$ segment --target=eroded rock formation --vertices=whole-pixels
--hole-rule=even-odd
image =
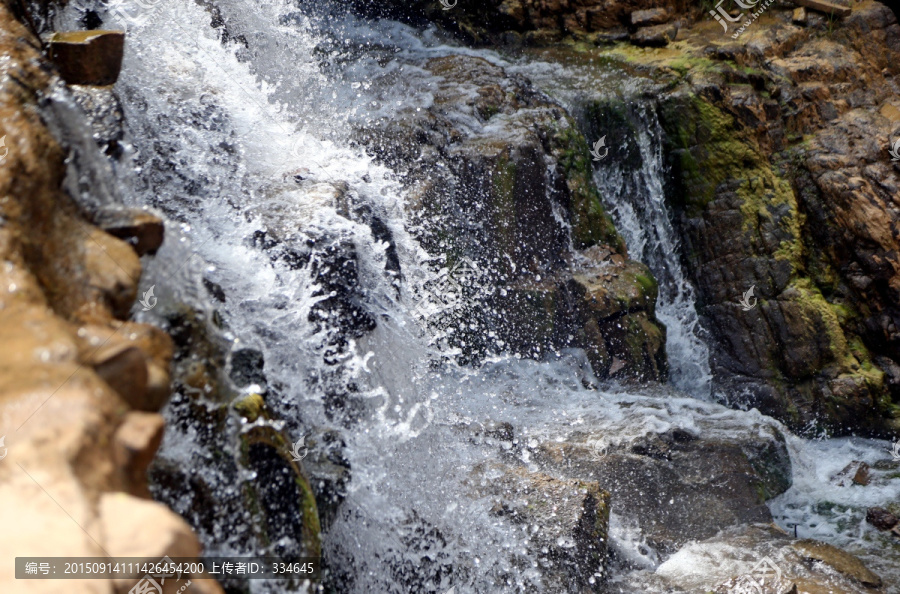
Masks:
[[[449,268],[466,258],[474,263],[490,291],[472,296],[486,305],[469,310],[466,323],[478,331],[465,336],[468,345],[480,345],[486,350],[498,347],[535,357],[566,347],[584,348],[597,375],[660,381],[666,377],[665,331],[654,315],[658,286],[646,266],[629,258],[623,242],[603,208],[591,175],[591,158],[586,141],[565,110],[522,78],[508,75],[504,70],[481,58],[458,55],[430,60],[423,66],[432,77],[423,80],[416,91],[434,98],[428,109],[411,109],[361,130],[360,139],[380,158],[400,173],[413,198],[411,212],[422,224],[421,240],[434,254],[445,254]]]
[[[5,436],[6,455],[0,463],[0,514],[7,536],[0,545],[3,556],[136,556],[152,558],[200,555],[200,544],[187,524],[164,506],[148,499],[145,471],[161,438],[162,419],[157,412],[168,394],[172,340],[158,328],[127,321],[141,272],[139,257],[129,244],[95,227],[63,187],[66,154],[41,117],[40,105],[49,101],[59,81],[40,53],[40,43],[1,3],[0,12],[0,116],[5,144],[0,165],[0,327],[4,345],[0,352],[1,433]],[[15,581],[12,562],[4,564],[0,581],[4,592],[59,592],[59,581]],[[65,588],[74,592],[125,592],[134,584],[100,580],[67,581]],[[193,592],[222,592],[214,581],[194,581]]]

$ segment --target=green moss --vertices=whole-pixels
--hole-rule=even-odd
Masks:
[[[495,210],[493,214],[494,218],[494,227],[497,231],[501,251],[507,253],[513,253],[515,246],[515,235],[514,224],[517,219],[515,208],[515,195],[516,173],[517,169],[515,164],[505,152],[500,158],[493,172],[492,180]]]
[[[301,514],[304,519],[304,529],[303,542],[305,551],[309,551],[308,556],[317,557],[321,557],[321,528],[317,506],[314,494],[309,483],[299,471],[295,477],[295,482],[301,494],[300,503]]]
[[[483,119],[488,120],[492,117],[500,112],[500,107],[497,105],[486,105],[481,108],[479,112]]]
[[[633,276],[640,286],[644,295],[653,302],[655,302],[658,296],[658,283],[654,277],[650,274],[637,273]]]
[[[823,322],[829,341],[831,356],[840,363],[842,367],[849,368],[856,362],[849,350],[847,340],[842,328],[837,314],[830,304],[808,278],[797,278],[792,282],[791,287],[797,290],[800,294],[798,301],[810,313],[805,325],[809,329],[817,326],[814,316]]]
[[[253,393],[234,403],[235,410],[250,422],[256,421],[261,415],[265,415],[265,401],[261,395]]]
[[[302,533],[300,537],[305,556],[321,556],[321,528],[315,496],[301,466],[287,455],[289,440],[280,432],[269,426],[257,426],[240,436],[241,465],[248,469],[253,468],[250,453],[251,445],[257,444],[266,446],[275,452],[293,472],[298,495],[297,506],[302,519]],[[246,481],[243,487],[248,507],[256,518],[266,514],[270,511],[262,509],[257,485],[252,481]],[[271,540],[266,529],[266,521],[256,526],[262,542],[269,543]]]
[[[721,69],[721,65],[711,60],[705,58],[686,55],[668,61],[664,64],[683,76],[689,72],[710,71],[716,71]]]
[[[585,138],[568,119],[554,129],[553,150],[565,173],[567,185],[571,193],[573,219],[572,224],[573,241],[577,249],[582,249],[598,243],[611,244],[617,251],[624,252],[624,242],[602,205],[599,194],[593,182],[593,171],[588,144]]]
[[[775,177],[765,159],[755,148],[754,144],[735,127],[733,118],[698,96],[688,96],[664,105],[662,123],[666,130],[671,153],[676,157],[676,165],[683,188],[681,199],[690,216],[697,216],[716,197],[724,182],[738,178],[745,180],[734,190],[749,203],[742,207],[742,212],[758,210],[760,205],[753,198],[766,187],[775,188]]]

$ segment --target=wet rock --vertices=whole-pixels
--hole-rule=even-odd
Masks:
[[[269,543],[268,552],[273,555],[289,559],[321,556],[320,526],[315,497],[307,480],[299,471],[296,465],[288,458],[285,440],[265,435],[255,430],[251,435],[245,436],[246,450],[244,463],[253,476],[244,486],[251,491],[247,503],[257,501],[259,506],[256,511],[254,519],[263,541]]]
[[[346,498],[351,477],[351,465],[345,454],[346,444],[342,436],[336,430],[316,431],[305,441],[311,453],[303,461],[304,469],[309,473],[309,483],[314,491],[322,530],[327,530],[337,516],[341,504]]]
[[[866,515],[866,521],[879,530],[886,531],[890,530],[896,526],[900,521],[894,514],[883,508],[878,507],[868,508]]]
[[[434,97],[432,107],[406,110],[399,116],[359,131],[359,138],[382,160],[402,173],[413,199],[409,210],[421,226],[420,241],[436,254],[445,254],[448,269],[456,266],[462,253],[477,273],[461,286],[467,307],[450,313],[445,324],[455,329],[454,338],[470,360],[499,349],[538,359],[570,347],[586,349],[597,377],[607,377],[614,357],[623,362],[617,377],[652,381],[666,377],[664,330],[654,318],[656,284],[647,268],[627,259],[624,246],[602,206],[593,181],[589,146],[565,110],[518,77],[482,59],[458,55],[429,60],[424,66],[440,81],[421,89]],[[582,278],[573,278],[570,249],[573,244],[578,251],[575,257]]]
[[[204,286],[211,297],[220,303],[226,303],[226,295],[223,289],[219,284],[204,278],[203,281]]]
[[[848,594],[867,594],[871,589],[853,576],[859,576],[868,581],[877,578],[853,555],[817,541],[796,541],[772,524],[757,524],[726,529],[714,537],[687,545],[658,568],[652,584],[663,591],[710,592],[721,594],[812,592],[844,592]],[[814,556],[828,559],[849,573],[842,573],[826,562],[813,561]],[[808,552],[802,543],[808,543],[809,549],[816,552]]]
[[[325,512],[333,514],[336,503],[329,499],[349,478],[325,460],[319,469],[320,448],[325,449],[316,438],[308,441],[316,447],[299,462],[291,456],[292,444],[280,420],[259,393],[235,393],[235,385],[240,382],[246,390],[254,382],[266,383],[261,377],[265,368],[262,353],[254,349],[238,349],[228,354],[233,344],[197,312],[184,308],[168,320],[176,349],[173,373],[176,389],[166,412],[177,432],[193,436],[188,463],[179,452],[160,451],[150,467],[151,490],[155,498],[172,506],[198,531],[203,541],[217,542],[246,555],[266,553],[294,558],[305,555],[318,556],[321,544],[318,502],[329,505]],[[230,590],[244,590],[249,586],[244,579],[236,577],[223,584]],[[308,474],[303,464],[314,457],[317,463],[317,475]]]
[[[488,2],[469,2],[461,1],[457,10],[443,11],[441,5],[426,0],[373,2],[365,0],[354,0],[353,4],[357,10],[382,16],[391,16],[414,22],[436,23],[476,43],[505,43],[513,34],[524,35],[532,43],[556,43],[566,35],[581,39],[589,37],[591,33],[607,31],[628,24],[635,12],[651,12],[655,10],[672,10],[678,5],[685,13],[683,6],[676,2],[661,2],[657,0],[616,0],[600,3],[595,0],[574,0],[570,2],[548,2],[541,0],[492,0]]]
[[[345,350],[351,339],[359,338],[375,329],[377,325],[376,319],[365,304],[364,291],[360,285],[359,272],[359,257],[352,241],[340,238],[322,238],[314,242],[309,255],[311,274],[320,289],[313,296],[322,298],[311,308],[309,319],[317,325],[320,330],[326,330],[329,336],[329,347],[325,359],[330,363],[334,363]]]
[[[513,523],[528,527],[530,548],[543,566],[542,576],[548,588],[555,591],[595,591],[604,578],[608,544],[609,494],[592,481],[561,480],[542,474],[496,464],[481,464],[474,469],[468,480],[477,495],[492,497],[494,502],[492,513]]]
[[[515,434],[514,428],[509,422],[498,422],[490,421],[482,426],[484,435],[489,438],[498,440],[501,442],[512,442]]]
[[[870,469],[867,463],[859,461],[853,461],[831,479],[833,483],[839,486],[848,486],[852,484],[863,486],[868,485],[870,481]]]
[[[736,432],[732,440],[702,438],[680,430],[659,434],[651,434],[627,447],[595,447],[602,437],[593,436],[541,444],[534,456],[542,469],[572,478],[595,481],[611,494],[611,510],[619,516],[637,524],[644,538],[664,557],[672,554],[688,541],[709,538],[725,527],[747,523],[772,521],[765,501],[789,489],[791,473],[790,459],[782,437],[767,429],[768,438],[752,432]]]
[[[663,47],[674,41],[678,33],[678,29],[677,25],[671,24],[664,24],[640,28],[630,36],[630,41],[636,45],[646,47]]]
[[[266,387],[266,379],[264,371],[264,358],[263,353],[258,350],[246,348],[237,350],[231,354],[231,370],[229,376],[236,386],[243,388],[252,385]]]
[[[124,113],[121,103],[111,87],[99,87],[83,85],[70,85],[69,89],[74,99],[84,111],[90,123],[94,139],[106,155],[114,159],[119,159],[123,153],[121,142],[124,136]]]
[[[736,393],[746,393],[744,403],[780,419],[799,431],[813,427],[837,433],[887,434],[894,423],[890,363],[877,364],[875,355],[900,362],[900,335],[890,328],[896,328],[897,245],[889,232],[895,217],[892,199],[900,185],[884,158],[892,123],[882,112],[894,93],[887,61],[880,56],[896,55],[897,20],[885,6],[872,2],[859,5],[843,22],[840,35],[831,38],[809,37],[805,30],[785,22],[750,29],[738,44],[712,44],[701,27],[683,28],[673,58],[631,52],[626,59],[638,67],[651,67],[676,90],[661,97],[659,113],[673,176],[667,194],[686,255],[685,265],[698,291],[699,312],[713,339],[711,364],[715,377]],[[709,60],[710,72],[678,74],[679,60]],[[747,312],[738,307],[741,295],[753,286],[760,304]],[[879,51],[860,51],[869,44],[878,45]]]
[[[866,567],[857,557],[828,544],[810,540],[803,540],[792,543],[792,547],[803,557],[808,560],[822,562],[841,574],[849,577],[867,587],[880,588],[882,584],[881,578]]]
[[[70,84],[105,86],[115,84],[121,68],[126,34],[122,31],[108,31],[94,30],[87,31],[58,32],[53,35],[48,43],[50,60],[55,64],[64,80]]]
[[[123,210],[112,212],[104,213],[99,222],[100,226],[109,234],[125,241],[131,246],[139,256],[154,255],[162,244],[164,237],[164,223],[160,218],[148,212],[140,210]]]

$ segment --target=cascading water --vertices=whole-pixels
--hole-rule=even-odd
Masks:
[[[709,352],[696,309],[694,288],[684,274],[679,258],[680,246],[665,199],[661,127],[652,106],[635,102],[627,114],[633,137],[608,137],[606,142],[624,146],[616,147],[627,152],[633,144],[640,157],[640,167],[628,167],[621,159],[604,159],[596,169],[594,178],[618,228],[625,238],[631,255],[648,265],[660,285],[657,316],[667,327],[667,352],[670,369],[670,381],[676,387],[698,398],[710,398],[712,391]]]
[[[596,389],[583,353],[571,349],[552,361],[529,361],[502,355],[488,357],[479,368],[456,365],[416,323],[419,290],[441,274],[408,229],[404,191],[393,174],[354,145],[348,119],[365,121],[403,108],[428,106],[431,97],[371,92],[371,79],[422,73],[409,65],[416,55],[476,54],[510,69],[523,68],[492,53],[450,47],[435,36],[388,22],[373,24],[328,14],[325,23],[288,2],[227,0],[213,4],[174,0],[149,7],[130,24],[125,65],[117,88],[123,102],[135,171],[120,166],[120,180],[134,204],[156,206],[175,222],[159,255],[146,263],[145,288],[154,285],[161,303],[143,317],[165,325],[184,303],[210,314],[230,350],[262,353],[265,375],[236,391],[260,391],[289,434],[338,432],[352,473],[337,511],[325,526],[323,550],[331,590],[345,592],[497,592],[548,591],[533,547],[545,546],[538,526],[515,523],[497,511],[479,489],[497,478],[490,464],[508,459],[534,470],[545,445],[578,439],[600,452],[634,443],[649,434],[677,430],[724,440],[738,434],[770,436],[785,431],[779,424],[754,412],[734,411],[666,389]],[[709,395],[708,353],[699,334],[691,290],[678,265],[676,240],[663,201],[659,130],[651,111],[638,109],[635,143],[643,164],[635,170],[604,162],[595,176],[633,253],[649,264],[661,282],[659,317],[668,325],[673,384],[696,397]],[[177,393],[167,411],[170,421],[159,462],[191,478],[182,492],[156,489],[157,496],[188,518],[198,483],[227,504],[197,527],[209,554],[254,553],[243,510],[234,506],[241,483],[256,477],[224,473],[221,458],[238,456],[225,438],[179,416],[184,397]],[[779,519],[792,518],[826,536],[852,539],[863,552],[872,548],[815,507],[828,473],[812,455],[821,446],[790,437],[795,486],[773,504]],[[621,563],[613,580],[619,592],[666,590],[651,578],[662,560],[613,501],[610,545]],[[835,440],[836,462],[862,455],[876,462],[882,442],[847,445]],[[325,271],[330,266],[353,272],[347,286],[332,286]],[[672,573],[691,565],[687,553],[663,564]],[[72,3],[62,19],[79,19],[79,8],[103,8]],[[231,417],[226,431],[237,436],[248,427]],[[253,581],[252,592],[287,591]],[[349,318],[361,331],[341,329]],[[479,484],[472,469],[489,478]],[[562,535],[551,545],[568,546]]]
[[[704,331],[697,314],[695,288],[686,277],[680,259],[680,244],[666,200],[662,131],[653,103],[645,98],[657,91],[652,84],[639,78],[623,76],[620,72],[577,66],[562,69],[539,59],[508,64],[511,70],[529,76],[577,116],[591,144],[603,138],[606,157],[594,163],[594,180],[619,232],[623,235],[631,257],[647,264],[660,284],[656,315],[667,327],[666,347],[671,384],[694,397],[710,400],[713,390],[708,348]]]

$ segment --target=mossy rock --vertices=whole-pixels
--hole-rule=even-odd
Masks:
[[[290,443],[283,435],[267,425],[259,425],[241,434],[241,465],[251,473],[242,486],[249,507],[253,513],[258,536],[264,545],[274,547],[269,553],[288,559],[321,556],[321,530],[315,496],[301,468],[288,454]],[[285,546],[284,542],[292,542],[298,544]]]
[[[599,243],[609,245],[620,253],[625,253],[624,241],[615,228],[613,221],[603,207],[599,194],[593,181],[593,169],[588,142],[574,124],[574,121],[567,117],[563,122],[558,124],[551,138],[551,148],[565,173],[567,185],[571,196],[572,228],[573,243],[576,249],[583,249]]]

